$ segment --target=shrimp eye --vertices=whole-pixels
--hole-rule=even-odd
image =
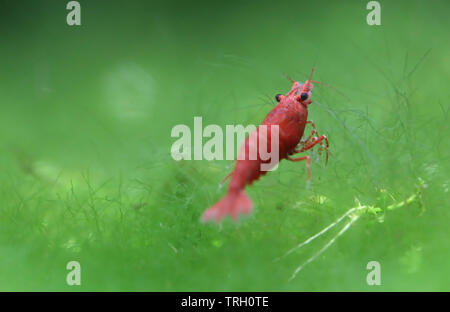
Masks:
[[[281,94],[277,94],[275,97],[276,101],[279,102],[281,98]]]
[[[300,99],[303,101],[307,99],[308,98],[308,94],[307,93],[303,93],[300,95]]]

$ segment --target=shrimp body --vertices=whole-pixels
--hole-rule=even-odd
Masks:
[[[285,95],[277,95],[276,98],[279,103],[267,115],[261,124],[266,126],[264,129],[264,139],[261,144],[260,138],[262,127],[260,126],[248,136],[240,149],[238,158],[233,171],[230,175],[231,179],[228,191],[224,198],[205,211],[202,217],[202,221],[206,221],[213,220],[218,222],[222,220],[226,215],[230,215],[235,220],[239,219],[239,214],[248,214],[252,211],[253,205],[251,200],[244,191],[244,188],[260,178],[260,176],[268,172],[262,169],[262,164],[271,162],[270,158],[266,160],[261,159],[258,148],[264,143],[267,152],[271,153],[271,139],[274,125],[278,127],[278,144],[279,162],[283,159],[287,159],[292,161],[307,160],[308,176],[309,178],[309,155],[295,159],[288,157],[294,153],[303,152],[323,140],[327,141],[326,137],[315,141],[308,140],[303,143],[303,147],[299,150],[296,150],[304,133],[308,115],[308,106],[311,102],[310,97],[313,86],[310,78],[303,85],[298,82],[294,82],[290,91]],[[253,159],[250,155],[257,155]],[[256,145],[252,142],[260,142]]]

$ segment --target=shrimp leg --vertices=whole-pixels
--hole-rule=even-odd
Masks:
[[[316,144],[321,143],[321,145],[323,144],[322,140],[324,140],[326,143],[326,147],[324,147],[324,148],[326,152],[326,164],[328,161],[328,151],[329,145],[327,137],[324,135],[321,136],[313,141],[313,142],[308,143],[299,150],[295,150],[294,152],[296,153],[300,153],[308,150],[314,147]]]
[[[292,158],[288,157],[287,160],[294,162],[306,160],[306,166],[307,170],[308,182],[309,183],[311,179],[311,174],[310,167],[311,161],[310,156],[301,156],[303,157],[296,158]]]

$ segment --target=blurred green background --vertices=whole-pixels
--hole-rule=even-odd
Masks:
[[[448,1],[381,1],[381,26],[366,25],[366,1],[228,1],[224,2],[148,1],[81,1],[81,26],[66,25],[66,1],[1,1],[0,32],[0,290],[129,291],[433,291],[450,291],[449,166],[449,127],[450,29]],[[317,79],[334,87],[316,86],[309,116],[329,139],[331,155],[326,167],[323,158],[312,166],[312,186],[305,188],[305,164],[283,161],[278,168],[247,189],[256,206],[253,215],[235,224],[228,220],[220,226],[199,223],[200,214],[226,192],[217,185],[232,168],[232,161],[174,161],[170,155],[172,127],[179,124],[193,125],[193,116],[203,116],[203,124],[259,124],[274,104],[274,94],[287,92],[291,86],[282,71],[303,82],[314,65]],[[336,228],[304,248],[279,261],[273,260],[314,234],[355,205],[355,197],[364,204],[380,206],[382,213],[364,215],[327,250],[289,282],[292,272],[328,242],[343,226]],[[73,260],[81,262],[82,286],[66,285],[66,264]],[[368,286],[366,264],[372,260],[380,262],[382,286]],[[394,211],[386,211],[386,205],[400,202],[416,192],[420,177],[427,186],[417,200]]]

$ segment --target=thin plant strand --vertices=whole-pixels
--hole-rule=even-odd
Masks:
[[[305,266],[316,259],[318,257],[330,247],[336,240],[339,237],[343,234],[349,229],[352,224],[358,220],[360,216],[352,216],[350,221],[323,247],[315,254],[311,257],[305,262],[296,269],[293,274],[289,280],[289,281],[293,280],[296,276],[303,268]]]
[[[295,251],[310,243],[310,242],[324,234],[329,230],[341,222],[344,218],[352,213],[357,210],[359,210],[365,208],[365,206],[361,207],[354,207],[350,209],[345,213],[329,225],[323,229],[321,231],[310,237],[301,243],[294,247],[288,251],[282,256],[276,259],[276,261],[280,260],[285,257],[289,255]]]
[[[365,205],[361,205],[360,201],[356,197],[355,200],[358,206],[351,208],[339,218],[319,232],[309,238],[303,242],[291,249],[282,256],[275,260],[278,260],[283,258],[306,245],[318,237],[319,237],[338,224],[348,215],[351,219],[327,244],[295,270],[289,281],[293,280],[300,271],[308,264],[313,261],[329,248],[337,239],[339,237],[345,233],[359,218],[363,214],[370,211],[383,210],[377,207]],[[418,177],[419,185],[416,192],[404,200],[387,206],[385,210],[389,211],[397,209],[412,203],[417,200],[421,199],[422,190],[428,186],[425,181]],[[361,211],[360,213],[356,213],[357,211]]]

